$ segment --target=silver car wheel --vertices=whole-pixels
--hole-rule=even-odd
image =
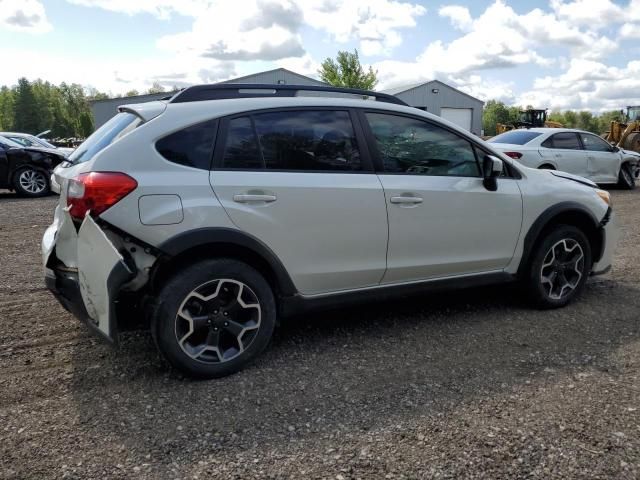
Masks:
[[[546,293],[550,299],[559,300],[567,296],[579,285],[584,273],[584,253],[582,248],[576,240],[568,238],[559,241],[552,246],[547,253],[544,258],[540,274],[541,283]]]
[[[193,359],[201,362],[218,364],[232,360],[244,352],[256,338],[261,322],[261,308],[258,298],[251,288],[242,282],[231,279],[215,279],[199,286],[188,294],[180,305],[175,320],[175,331],[176,339],[183,352]]]
[[[45,190],[47,185],[47,181],[44,174],[40,171],[31,169],[28,169],[21,172],[18,178],[19,183],[21,188],[25,191],[31,194],[37,194],[41,193]]]

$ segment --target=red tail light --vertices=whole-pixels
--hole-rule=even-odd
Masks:
[[[124,173],[114,172],[93,172],[81,174],[68,182],[67,206],[71,206],[70,215],[77,219],[83,219],[88,211],[94,218],[114,205],[137,187],[137,181]]]
[[[508,151],[510,152],[504,152],[504,154],[514,159],[519,159],[523,157],[522,153],[513,151]]]

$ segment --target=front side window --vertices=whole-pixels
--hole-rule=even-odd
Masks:
[[[217,124],[217,120],[210,120],[205,122],[200,123],[190,126],[166,136],[156,142],[156,149],[164,158],[172,162],[191,167],[208,170],[210,166],[214,141],[216,132]]]
[[[441,127],[419,119],[379,113],[367,113],[366,117],[373,133],[383,164],[385,172],[413,174],[436,176],[467,176],[476,177],[481,175],[471,143],[465,139]]]
[[[543,142],[542,146],[547,148],[564,149],[573,149],[577,150],[582,149],[579,139],[577,134],[573,132],[561,132],[553,135]]]
[[[609,152],[612,150],[610,144],[601,138],[595,135],[589,134],[584,134],[582,133],[580,134],[582,141],[585,150],[592,151]]]

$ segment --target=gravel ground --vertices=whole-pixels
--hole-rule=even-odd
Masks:
[[[184,379],[161,363],[147,334],[128,334],[118,352],[98,342],[44,290],[38,242],[52,215],[55,198],[28,200],[0,193],[0,478],[336,478],[580,478],[625,479],[640,478],[640,216],[640,191],[613,191],[614,207],[624,231],[611,275],[591,279],[580,301],[564,309],[550,312],[530,310],[513,289],[505,287],[457,292],[312,315],[282,325],[268,351],[251,368],[223,380],[199,382]]]

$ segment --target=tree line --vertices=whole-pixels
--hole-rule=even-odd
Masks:
[[[86,89],[82,86],[74,83],[70,84],[64,83],[57,85],[41,80],[30,81],[25,78],[20,78],[15,86],[0,86],[0,131],[12,131],[35,134],[49,130],[48,138],[85,138],[94,131],[94,122],[89,101],[111,98],[115,97],[92,88]],[[159,83],[155,83],[146,93],[163,93],[164,89]],[[131,90],[125,96],[139,95],[139,91]]]
[[[624,115],[618,110],[609,111],[596,115],[589,111],[577,111],[568,110],[564,111],[554,111],[548,112],[548,120],[561,123],[564,127],[573,128],[589,131],[598,134],[608,131],[611,121],[615,120],[620,121],[624,121]],[[485,103],[483,114],[483,127],[485,136],[492,136],[496,134],[496,123],[512,124],[518,120],[520,111],[533,107],[506,106],[502,101],[490,100]]]

